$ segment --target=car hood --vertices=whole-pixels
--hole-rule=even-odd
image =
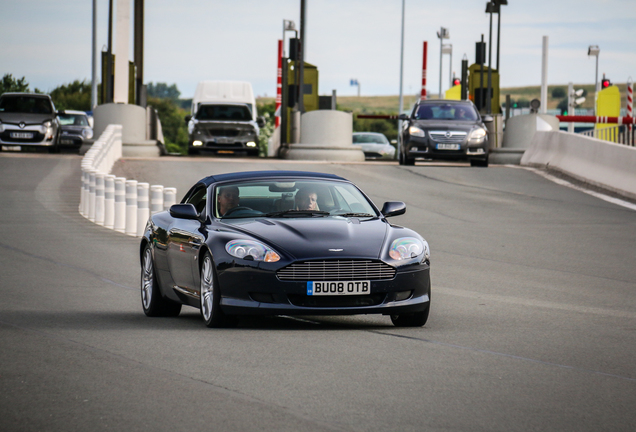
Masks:
[[[439,130],[443,131],[448,130],[452,130],[469,131],[476,127],[482,125],[478,122],[472,121],[445,121],[423,120],[412,120],[410,125],[420,128],[424,130]]]
[[[20,113],[0,113],[0,119],[3,123],[12,124],[19,124],[21,121],[28,125],[37,124],[41,124],[45,121],[52,121],[56,117],[51,114],[42,114]]]
[[[377,218],[373,219],[362,219],[338,217],[323,217],[319,218],[259,219],[228,221],[223,221],[234,229],[254,237],[272,246],[280,252],[289,254],[297,260],[335,258],[341,257],[375,259],[379,259],[389,225],[386,221]]]

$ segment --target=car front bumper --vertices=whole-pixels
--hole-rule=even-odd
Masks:
[[[427,308],[430,300],[430,266],[424,263],[409,266],[398,270],[392,279],[378,280],[371,280],[370,294],[364,295],[311,296],[307,294],[307,281],[280,281],[274,272],[254,268],[238,267],[228,268],[218,273],[218,279],[221,292],[221,305],[225,313],[240,315],[336,315],[371,314],[400,314],[418,312]]]
[[[459,160],[482,159],[487,158],[488,154],[488,142],[486,138],[481,144],[468,144],[466,139],[460,143],[454,143],[458,148],[453,149],[449,148],[447,143],[439,143],[432,140],[427,137],[416,137],[410,136],[405,141],[405,154],[410,158],[423,158],[449,160]],[[440,148],[446,144],[447,148]]]

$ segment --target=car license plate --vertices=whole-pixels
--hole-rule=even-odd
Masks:
[[[436,149],[441,150],[457,150],[461,149],[460,144],[451,144],[443,143],[439,143],[436,145]]]
[[[311,281],[307,282],[307,295],[311,296],[326,295],[324,296],[345,295],[363,295],[370,294],[370,281]]]
[[[32,139],[33,137],[33,133],[25,132],[11,132],[10,135],[11,138],[17,138],[28,139]]]
[[[71,139],[60,139],[60,144],[72,144],[75,142]]]
[[[21,146],[2,146],[2,150],[5,151],[21,151]]]

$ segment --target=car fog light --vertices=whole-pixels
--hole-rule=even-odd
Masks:
[[[411,290],[406,291],[398,292],[395,299],[396,301],[400,301],[405,300],[411,297],[413,291]]]
[[[247,147],[256,147],[256,143],[252,141],[248,142],[246,144]]]
[[[202,141],[198,140],[195,140],[192,145],[195,146],[202,146],[203,142],[202,144]]]

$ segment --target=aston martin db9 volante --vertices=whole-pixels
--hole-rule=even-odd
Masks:
[[[147,316],[177,316],[183,304],[199,308],[207,327],[235,326],[239,315],[332,315],[377,314],[390,315],[393,325],[409,327],[423,326],[428,319],[430,306],[430,251],[427,241],[412,230],[389,223],[388,218],[404,214],[407,208],[403,202],[385,202],[381,210],[355,185],[343,178],[329,174],[287,171],[262,171],[223,174],[206,177],[194,185],[179,204],[173,205],[169,210],[152,215],[147,224],[140,246],[142,307]]]

